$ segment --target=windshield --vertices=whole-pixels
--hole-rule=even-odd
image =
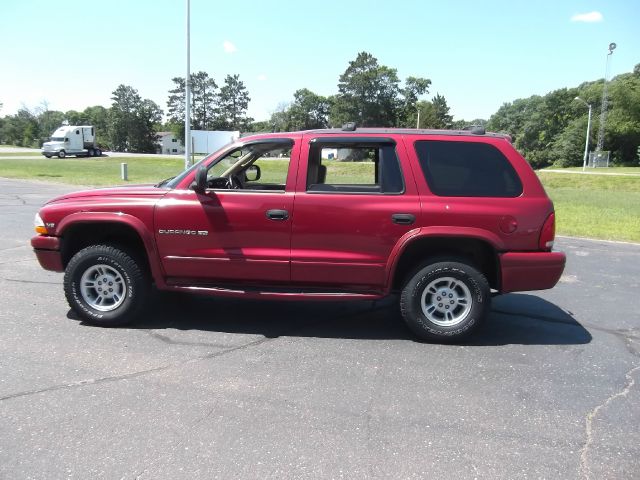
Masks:
[[[51,137],[51,141],[58,142],[62,142],[64,141],[64,137]]]

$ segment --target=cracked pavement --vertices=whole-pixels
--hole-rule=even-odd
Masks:
[[[0,433],[0,478],[22,479],[77,478],[134,479],[179,478],[504,478],[627,479],[640,477],[640,285],[640,246],[559,237],[556,245],[568,254],[568,267],[560,284],[553,290],[495,297],[490,318],[477,335],[460,346],[416,343],[403,326],[394,301],[327,304],[251,302],[155,293],[147,316],[131,328],[101,329],[80,323],[67,308],[62,290],[62,275],[41,270],[28,244],[35,212],[45,200],[75,187],[0,179]]]

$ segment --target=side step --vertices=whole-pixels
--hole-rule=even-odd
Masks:
[[[369,292],[365,293],[338,291],[327,291],[318,289],[302,290],[304,289],[284,288],[238,287],[227,287],[208,285],[191,285],[167,284],[169,290],[216,296],[252,298],[254,299],[293,300],[311,300],[324,301],[347,300],[374,300],[384,298],[383,294],[376,292]]]

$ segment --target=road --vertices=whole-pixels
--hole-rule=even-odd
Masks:
[[[31,149],[16,147],[0,147],[0,160],[22,160],[39,159],[43,158],[40,149]],[[185,155],[168,155],[152,154],[138,153],[116,152],[109,152],[111,151],[103,153],[101,158],[149,158],[172,159],[183,159]],[[194,155],[194,159],[197,160],[203,158],[203,155]],[[24,153],[24,155],[15,155],[18,153]],[[72,156],[66,158],[77,158]],[[87,158],[85,157],[77,157],[80,158]]]
[[[102,329],[80,323],[67,308],[62,291],[62,275],[41,270],[28,246],[34,213],[45,200],[72,187],[0,179],[0,332],[0,478],[154,479],[421,478],[560,478],[567,479],[640,478],[640,284],[640,246],[560,237],[557,245],[568,254],[568,267],[559,285],[553,290],[495,297],[489,321],[469,343],[455,345],[416,343],[405,329],[393,301],[338,304],[248,302],[157,294],[147,316],[132,328]]]

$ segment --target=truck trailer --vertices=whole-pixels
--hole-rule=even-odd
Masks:
[[[56,156],[63,158],[68,155],[92,157],[93,156],[101,156],[102,152],[96,142],[95,128],[92,126],[60,126],[51,136],[50,141],[44,143],[42,147],[42,153],[45,157],[50,158]]]

